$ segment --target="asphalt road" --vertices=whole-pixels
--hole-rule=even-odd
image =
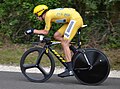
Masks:
[[[78,82],[79,81],[75,79],[75,77],[61,78],[57,77],[57,75],[53,75],[47,82],[43,83],[36,83],[30,82],[19,72],[6,72],[0,71],[0,89],[120,89],[120,78],[114,78],[110,77],[103,83],[99,85],[95,86],[93,86],[83,85]]]

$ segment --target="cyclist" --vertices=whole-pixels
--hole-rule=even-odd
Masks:
[[[32,33],[38,34],[42,34],[47,35],[49,32],[51,25],[52,22],[59,23],[64,23],[64,24],[60,29],[55,32],[54,37],[57,40],[61,41],[61,44],[65,55],[67,66],[68,64],[68,68],[63,72],[57,75],[60,77],[64,77],[71,76],[75,75],[73,73],[71,58],[71,52],[69,48],[70,42],[72,40],[76,33],[79,28],[83,25],[83,21],[81,16],[80,15],[75,9],[71,8],[60,8],[52,9],[48,10],[48,7],[45,5],[39,5],[35,7],[33,12],[36,16],[38,20],[42,21],[45,20],[45,24],[46,24],[44,29],[40,30],[39,30],[32,28],[30,29],[25,32],[27,34],[34,34]]]

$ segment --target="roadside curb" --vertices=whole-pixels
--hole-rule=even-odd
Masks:
[[[13,72],[21,72],[20,67],[18,66],[14,66],[4,65],[0,65],[0,71]],[[120,78],[120,71],[115,70],[111,70],[109,76],[110,77]],[[64,72],[64,68],[61,68],[57,67],[54,72],[54,74],[58,74],[62,72],[63,70]],[[48,69],[47,67],[46,69]]]

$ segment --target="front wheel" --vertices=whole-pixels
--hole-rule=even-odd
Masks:
[[[75,76],[82,84],[86,84],[93,85],[99,84],[105,81],[109,74],[110,70],[110,65],[108,60],[105,54],[104,55],[101,51],[94,49],[81,49],[82,51],[78,51],[73,57],[73,68],[75,75]],[[88,61],[87,63],[86,59],[87,57]],[[82,52],[83,50],[85,52]],[[89,64],[90,62],[90,66]]]
[[[33,48],[32,48],[26,51],[21,58],[20,65],[21,70],[23,74],[29,81],[36,82],[44,82],[49,79],[52,75],[54,71],[55,67],[55,63],[51,54],[50,53],[45,51],[45,49],[37,47]]]

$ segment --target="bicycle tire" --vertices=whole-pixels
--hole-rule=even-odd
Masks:
[[[55,64],[54,60],[52,56],[48,51],[48,54],[44,48],[37,47],[33,47],[35,48],[31,48],[25,52],[21,58],[20,63],[20,67],[23,74],[29,81],[34,82],[39,82],[41,83],[47,81],[53,74],[55,68]],[[35,57],[36,55],[36,59]],[[44,64],[46,65],[43,65]]]
[[[87,62],[86,62],[85,58],[82,53],[78,51],[78,53],[77,51],[73,57],[73,68],[76,79],[82,83],[83,84],[91,85],[95,85],[103,83],[107,78],[109,74],[110,70],[110,65],[108,59],[104,53],[96,49],[86,48],[88,49],[82,49],[84,50],[87,57],[90,63],[91,65],[92,63],[92,68],[90,69]]]

